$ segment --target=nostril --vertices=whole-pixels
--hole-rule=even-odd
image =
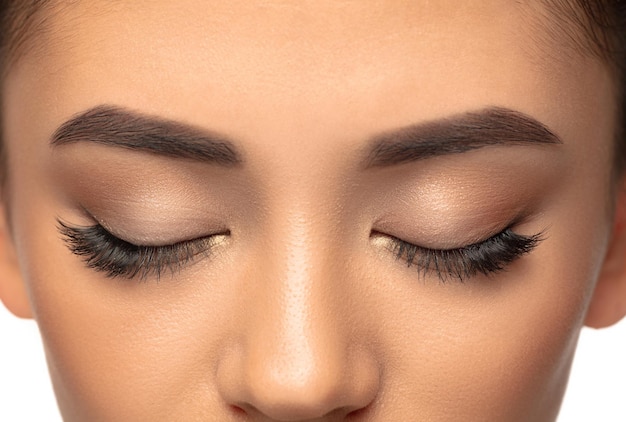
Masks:
[[[237,416],[244,416],[248,415],[248,411],[247,413],[242,407],[235,405],[231,405],[229,406],[230,408],[232,413]]]
[[[364,420],[370,412],[372,408],[372,403],[374,402],[369,402],[365,407],[359,408],[350,412],[347,414],[345,419],[349,421],[352,420],[356,421],[357,420]]]

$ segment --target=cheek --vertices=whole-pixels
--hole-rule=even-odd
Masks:
[[[550,291],[531,296],[522,292],[510,292],[513,297],[505,300],[502,292],[497,292],[500,297],[478,298],[471,304],[465,298],[457,301],[441,297],[433,301],[414,303],[411,310],[405,309],[405,318],[395,320],[385,331],[385,343],[397,345],[386,350],[398,352],[387,355],[388,378],[394,389],[405,393],[399,407],[409,415],[417,411],[428,420],[493,420],[520,421],[552,421],[556,416],[567,379],[581,323],[580,296],[575,294],[559,299]],[[442,409],[446,409],[447,419],[442,419]],[[520,283],[524,280],[506,280],[505,282]]]

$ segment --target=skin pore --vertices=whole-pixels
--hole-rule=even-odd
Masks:
[[[557,415],[581,325],[607,325],[621,318],[624,306],[612,301],[623,289],[621,258],[612,258],[622,241],[615,236],[610,197],[616,111],[613,76],[604,62],[567,49],[568,41],[537,30],[543,3],[527,8],[510,0],[411,2],[310,1],[210,2],[197,0],[112,2],[94,0],[57,6],[34,50],[12,65],[3,84],[3,130],[7,161],[6,221],[2,246],[3,272],[0,297],[15,314],[35,317],[39,325],[60,410],[67,421],[216,420],[270,420],[553,421]],[[450,272],[444,257],[495,255],[502,271]],[[504,259],[499,247],[527,246],[515,259]],[[130,278],[121,264],[134,261],[148,262]],[[162,247],[183,246],[164,264]]]

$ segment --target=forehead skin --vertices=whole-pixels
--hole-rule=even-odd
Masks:
[[[58,74],[55,83],[36,88],[63,92],[66,83],[72,86],[73,110],[101,101],[99,91],[109,100],[150,112],[170,108],[170,116],[206,126],[207,110],[211,111],[211,126],[218,126],[227,117],[238,116],[241,127],[269,120],[254,113],[255,122],[247,122],[241,108],[263,101],[266,116],[275,116],[275,109],[307,107],[307,112],[324,119],[327,130],[335,132],[324,113],[335,115],[336,123],[345,121],[330,105],[351,104],[345,111],[349,115],[358,107],[370,112],[373,107],[390,110],[374,123],[379,127],[414,122],[416,114],[429,118],[497,103],[506,106],[513,102],[522,112],[547,114],[546,124],[560,132],[567,130],[572,107],[585,107],[605,122],[614,116],[605,112],[605,93],[613,87],[604,66],[594,60],[577,57],[582,66],[564,66],[571,58],[568,39],[555,39],[555,34],[540,38],[536,21],[542,19],[543,2],[521,7],[516,2],[492,1],[459,4],[455,2],[297,2],[232,3],[209,6],[201,1],[187,5],[157,5],[142,2],[105,4],[79,2],[54,8],[56,17],[41,44],[47,54],[31,62],[52,69],[76,68],[72,75]],[[563,94],[562,86],[571,86],[558,109],[535,96],[554,98],[554,93]],[[468,96],[457,94],[478,86],[491,88]],[[187,107],[170,107],[174,91]],[[536,94],[521,105],[520,100],[529,89]],[[384,87],[384,102],[374,94],[377,87]],[[520,82],[518,77],[532,71],[535,75]],[[371,121],[362,111],[352,118]],[[228,75],[230,84],[219,84],[221,75]],[[285,118],[284,126],[300,120]],[[447,78],[440,78],[441,70],[446,69]],[[76,88],[82,88],[82,104]],[[113,56],[117,66],[111,67]]]
[[[338,419],[339,413],[316,413],[313,401],[287,406],[270,395],[275,390],[295,400],[323,395],[324,380],[343,373],[337,385],[355,380],[354,396],[372,401],[368,411],[356,416],[366,420],[464,420],[549,421],[555,419],[583,316],[606,248],[609,223],[607,204],[614,112],[610,73],[599,61],[581,56],[564,60],[560,40],[540,36],[528,10],[511,1],[198,1],[91,1],[59,6],[40,42],[43,47],[21,59],[9,73],[4,85],[3,124],[8,151],[11,206],[17,251],[44,341],[61,410],[67,420],[239,420],[233,402],[260,420]],[[112,104],[218,131],[238,140],[246,165],[231,184],[247,194],[223,193],[239,199],[228,222],[246,245],[226,249],[214,266],[198,265],[181,275],[181,281],[124,285],[90,271],[59,242],[53,218],[69,215],[73,194],[58,183],[58,156],[46,143],[57,127],[73,115],[100,104]],[[491,106],[509,107],[537,118],[565,141],[558,151],[531,167],[534,155],[491,154],[490,166],[463,171],[463,159],[443,163],[423,179],[443,188],[409,200],[434,204],[420,222],[434,228],[440,215],[463,220],[470,199],[459,205],[453,198],[482,197],[482,202],[506,203],[508,195],[489,192],[499,179],[512,190],[542,191],[536,186],[546,185],[551,195],[527,194],[539,205],[526,229],[539,232],[549,226],[549,238],[523,263],[500,276],[508,282],[489,287],[423,281],[394,262],[382,264],[358,242],[386,212],[383,207],[361,202],[381,183],[392,191],[394,178],[379,172],[378,179],[358,172],[356,158],[365,140],[374,133]],[[155,162],[119,155],[116,169],[162,175],[175,166],[167,162],[158,174]],[[124,190],[105,166],[90,168],[112,186],[114,196]],[[84,168],[97,157],[86,149],[65,167]],[[514,184],[500,173],[508,166],[521,169]],[[154,216],[163,210],[155,206],[141,217],[166,225]],[[440,174],[468,176],[455,185]],[[206,179],[206,190],[219,189],[217,182]],[[390,200],[386,205],[400,207],[401,200]],[[481,210],[487,218],[500,210]],[[187,171],[176,168],[173,178]]]

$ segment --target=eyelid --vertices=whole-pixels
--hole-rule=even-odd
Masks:
[[[545,239],[545,230],[530,236],[520,235],[508,228],[482,241],[470,244],[462,247],[450,249],[431,249],[416,245],[392,236],[388,236],[390,243],[389,249],[395,256],[397,260],[404,259],[408,267],[415,266],[423,277],[432,272],[444,283],[450,278],[463,282],[475,276],[480,273],[487,276],[503,271],[514,261],[534,250],[536,246]]]
[[[121,277],[132,279],[137,277],[143,280],[152,275],[159,279],[164,271],[169,270],[172,274],[193,262],[200,255],[208,256],[211,251],[228,233],[219,234],[183,241],[168,245],[154,246],[145,246],[133,244],[113,235],[100,224],[89,226],[73,226],[57,218],[58,229],[71,252],[76,255],[82,257],[87,267],[104,273],[111,278]]]
[[[116,215],[114,218],[106,219],[97,213],[83,205],[79,206],[88,224],[73,225],[74,228],[86,228],[99,226],[110,235],[131,245],[141,247],[165,247],[227,233],[229,231],[221,225],[211,221],[207,222],[203,220],[202,222],[194,221],[186,223],[183,228],[167,222],[174,218],[183,222],[182,216],[166,216],[161,222],[157,219],[146,220],[140,216],[131,218]],[[201,233],[198,229],[200,226],[203,230]],[[138,230],[139,226],[143,229]]]

